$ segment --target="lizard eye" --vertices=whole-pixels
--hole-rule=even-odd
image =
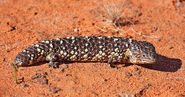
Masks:
[[[146,55],[141,55],[144,57],[146,57]]]

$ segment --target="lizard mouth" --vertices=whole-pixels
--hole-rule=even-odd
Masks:
[[[130,62],[134,64],[155,64],[156,63],[156,59],[142,59],[142,60],[134,58],[130,58]]]
[[[135,54],[129,49],[128,48],[125,54],[126,55],[128,60],[129,60],[130,63],[135,64],[155,64],[156,62],[155,54],[152,56],[146,57],[145,55],[144,57],[139,54],[135,53]]]

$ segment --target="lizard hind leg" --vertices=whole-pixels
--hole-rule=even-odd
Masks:
[[[58,66],[56,62],[57,60],[57,55],[54,53],[50,53],[50,54],[46,56],[46,61],[50,61],[49,62],[48,66],[54,68],[58,68]]]

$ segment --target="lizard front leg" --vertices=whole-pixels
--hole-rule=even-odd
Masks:
[[[119,57],[115,55],[111,57],[108,61],[109,66],[113,68],[115,68],[117,66],[113,63],[117,62],[118,58]]]

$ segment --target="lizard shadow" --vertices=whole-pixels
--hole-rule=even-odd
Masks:
[[[179,68],[180,70],[181,64],[182,66],[182,61],[179,59],[173,58],[169,58],[165,56],[159,55],[158,53],[157,58],[157,62],[155,64],[151,64],[145,65],[147,64],[138,65],[149,69],[151,69],[165,72],[176,72]]]
[[[20,67],[29,67],[38,66],[49,63],[45,61],[41,61],[41,62],[34,63],[29,65],[24,65]]]
[[[164,56],[158,54],[157,57],[157,62],[154,64],[146,64],[148,65],[144,64],[138,64],[138,66],[141,66],[145,68],[156,70],[166,72],[176,72],[179,68],[180,70],[181,64],[182,66],[182,61],[180,59],[172,58],[168,58]],[[80,62],[82,61],[59,61],[61,62],[57,62],[58,67],[59,66],[63,64],[67,64],[78,63],[100,63],[102,62],[95,61],[91,62],[93,61]],[[49,62],[40,62],[27,66],[22,66],[24,67],[28,67],[37,66],[48,63]],[[126,64],[123,66],[121,67],[126,67],[134,64],[126,63],[128,64]],[[115,63],[115,66],[121,64],[119,63]],[[122,68],[120,67],[114,67],[117,68]],[[102,63],[106,63],[108,62],[104,62]]]

